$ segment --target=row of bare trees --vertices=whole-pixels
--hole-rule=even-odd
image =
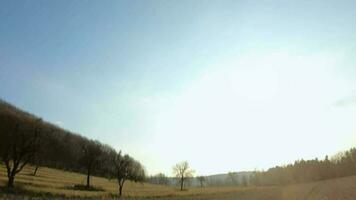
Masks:
[[[148,177],[147,180],[149,183],[163,185],[170,185],[170,178],[168,177],[163,173],[158,173],[158,174]]]
[[[145,177],[145,171],[143,166],[137,161],[128,155],[124,155],[111,147],[103,144],[98,141],[91,140],[81,136],[62,129],[46,122],[7,103],[0,100],[0,157],[2,162],[6,168],[8,182],[6,187],[11,191],[14,187],[15,176],[28,164],[34,165],[35,169],[32,175],[36,175],[41,165],[44,166],[84,173],[86,174],[86,187],[91,188],[90,177],[96,175],[111,178],[116,178],[119,185],[119,194],[121,195],[124,184],[126,180],[139,181],[143,181]]]

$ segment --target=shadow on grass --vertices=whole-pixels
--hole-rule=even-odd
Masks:
[[[59,198],[63,198],[66,196],[64,195],[54,194],[47,192],[39,192],[27,190],[20,186],[16,186],[16,187],[9,190],[6,186],[1,186],[0,189],[0,200],[2,196],[22,196],[39,197],[48,197],[53,198],[57,197]]]
[[[182,190],[178,188],[176,189],[175,190],[175,191],[180,192],[188,192],[189,190],[185,188],[185,189]]]
[[[89,186],[88,188],[86,185],[78,184],[74,184],[76,185],[66,186],[65,189],[73,190],[88,191],[93,191],[97,192],[106,191],[103,188],[99,187]]]
[[[0,199],[13,200],[32,199],[41,200],[45,200],[49,199],[58,200],[66,199],[75,200],[81,200],[88,199],[86,200],[103,199],[100,197],[94,197],[96,196],[91,197],[76,195],[67,196],[63,194],[55,194],[48,192],[27,190],[20,186],[16,186],[16,187],[10,190],[9,190],[4,186],[0,186]],[[109,194],[106,199],[119,199],[119,196],[114,194]]]

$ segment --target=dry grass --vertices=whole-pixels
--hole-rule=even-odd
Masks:
[[[218,187],[192,188],[187,191],[180,192],[177,188],[165,186],[127,182],[123,190],[126,199],[163,199],[176,200],[180,199],[185,200],[231,200],[235,199],[242,200],[300,200],[304,199],[309,200],[335,200],[340,199],[347,200],[356,199],[356,177],[348,177],[331,180],[280,187],[250,187],[246,188],[232,187]],[[92,177],[91,181],[93,186],[103,189],[100,191],[91,191],[73,190],[74,184],[85,184],[85,175],[81,174],[46,168],[40,168],[36,177],[32,175],[33,167],[29,166],[16,176],[15,183],[15,187],[20,188],[28,193],[22,197],[25,199],[30,196],[36,195],[38,199],[46,199],[50,196],[57,199],[68,198],[78,198],[111,199],[117,197],[117,184],[114,179],[111,181],[107,179],[98,177]],[[6,176],[4,167],[0,165],[0,186],[6,185]],[[18,195],[8,195],[2,194],[0,199],[23,199]],[[45,198],[40,196],[45,194]]]
[[[116,181],[98,177],[91,177],[91,184],[96,187],[105,190],[103,191],[90,191],[74,190],[73,187],[76,184],[85,184],[86,176],[82,174],[47,168],[39,168],[36,176],[32,175],[34,168],[29,166],[24,168],[22,172],[16,176],[15,183],[15,187],[19,187],[25,190],[38,193],[50,193],[56,195],[63,195],[67,197],[79,196],[84,197],[106,197],[116,195],[118,190],[118,186]],[[175,187],[156,185],[146,183],[142,184],[140,183],[126,182],[123,190],[124,196],[135,197],[159,197],[197,195],[204,193],[205,194],[217,194],[238,191],[242,189],[233,187],[220,187],[198,188],[192,188],[187,191],[181,192]],[[6,175],[4,166],[0,166],[0,186],[4,186],[6,183]]]

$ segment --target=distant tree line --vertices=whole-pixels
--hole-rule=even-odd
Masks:
[[[225,180],[223,175],[219,178],[200,176],[195,177],[196,181],[196,186],[204,187],[205,186],[237,186],[244,187],[252,185],[259,186],[267,186],[284,185],[310,182],[356,175],[356,148],[351,148],[351,149],[337,154],[330,158],[327,155],[324,159],[302,160],[298,160],[291,164],[282,166],[278,166],[271,168],[266,171],[244,172],[236,173],[238,172],[227,172]],[[162,173],[149,177],[148,181],[154,184],[173,185],[178,184],[181,190],[183,190],[185,186],[190,185],[190,181],[192,181],[192,172],[187,162],[181,162],[173,167],[173,172],[176,178],[168,177]]]
[[[292,164],[284,166],[278,166],[271,168],[266,171],[258,171],[254,172],[250,179],[252,184],[257,186],[280,185],[309,182],[322,180],[356,175],[356,148],[351,148],[350,150],[340,153],[334,156],[330,160],[328,156],[326,156],[325,159],[319,160],[317,158],[313,160],[300,160],[296,161]]]
[[[168,178],[165,174],[161,173],[158,173],[158,174],[148,177],[147,180],[149,183],[163,185],[168,185],[170,184],[169,180],[169,176]]]
[[[0,99],[0,158],[6,169],[8,182],[7,187],[10,191],[14,186],[15,176],[28,164],[35,165],[34,176],[41,166],[54,168],[83,173],[86,174],[86,188],[91,187],[90,176],[94,175],[117,179],[119,184],[119,194],[121,195],[124,184],[126,180],[139,181],[143,181],[145,177],[144,167],[137,161],[128,155],[123,155],[108,145],[103,144],[98,141],[88,139],[84,137],[62,129],[52,124],[46,122],[29,113],[25,112]]]

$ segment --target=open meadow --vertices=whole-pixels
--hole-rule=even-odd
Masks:
[[[272,187],[233,187],[229,186],[213,187],[203,187],[205,188],[194,187],[190,188],[186,191],[179,191],[178,187],[165,186],[146,183],[139,183],[127,182],[124,188],[122,199],[163,199],[176,200],[180,199],[187,200],[193,199],[200,200],[231,200],[235,199],[242,200],[300,200],[304,199],[309,200],[313,200],[356,199],[356,177],[346,177],[331,180],[286,186]],[[74,189],[74,184],[83,184],[85,181],[85,175],[76,173],[47,168],[40,168],[37,175],[33,176],[33,167],[28,166],[16,177],[15,184],[16,189],[15,194],[11,194],[1,193],[1,199],[98,199],[114,199],[118,198],[118,186],[116,180],[110,180],[99,177],[92,177],[92,183],[98,189],[95,191],[87,191]],[[4,186],[6,182],[6,177],[5,168],[1,165],[0,172],[0,185]]]

